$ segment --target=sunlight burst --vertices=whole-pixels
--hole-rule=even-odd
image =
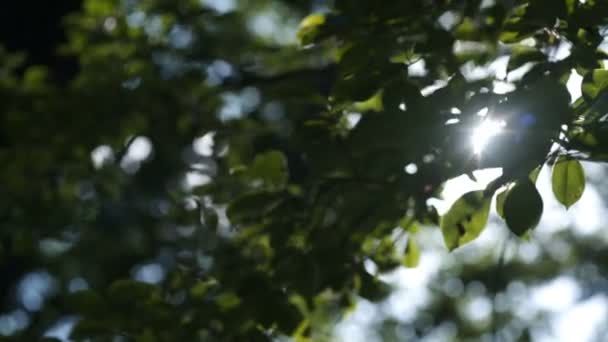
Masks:
[[[487,119],[483,120],[479,126],[474,129],[472,136],[472,142],[474,153],[477,155],[481,154],[485,148],[492,138],[501,133],[504,128],[506,124],[504,121],[498,121]]]

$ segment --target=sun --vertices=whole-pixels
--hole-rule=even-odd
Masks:
[[[489,119],[486,118],[475,128],[471,137],[471,142],[473,147],[473,151],[475,155],[480,155],[491,140],[494,137],[498,135],[503,131],[506,124],[504,121],[501,121]]]

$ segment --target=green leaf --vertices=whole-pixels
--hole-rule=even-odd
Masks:
[[[567,11],[568,14],[572,14],[575,10],[577,5],[579,2],[579,0],[564,0],[566,5]]]
[[[215,288],[218,284],[216,280],[215,279],[211,279],[211,280],[204,281],[200,281],[200,280],[189,290],[191,298],[197,300],[202,301],[209,293],[211,289]]]
[[[596,69],[586,74],[583,80],[582,87],[582,95],[586,101],[593,101],[600,93],[608,88],[608,70],[600,69]]]
[[[418,245],[411,235],[408,239],[408,243],[406,247],[403,262],[403,266],[410,268],[416,267],[419,263],[420,255],[420,250]]]
[[[219,307],[221,311],[226,311],[230,310],[239,306],[241,302],[241,300],[235,293],[231,292],[226,292],[221,294],[216,298],[216,302]]]
[[[415,219],[409,216],[404,216],[406,217],[401,218],[399,222],[399,226],[403,229],[411,233],[417,233],[419,229],[419,224],[415,220]]]
[[[300,24],[299,29],[297,36],[299,40],[302,45],[306,45],[314,43],[319,37],[321,32],[321,27],[326,23],[326,17],[322,14],[311,14],[303,19]]]
[[[475,23],[471,18],[468,17],[463,19],[461,23],[455,28],[454,33],[454,38],[462,40],[477,40],[479,37],[479,29]]]
[[[465,194],[455,202],[447,213],[441,218],[441,228],[446,246],[450,251],[467,243],[477,238],[485,227],[488,217],[491,199],[484,195],[484,190],[478,191],[472,191]]]
[[[46,67],[40,66],[32,66],[27,69],[23,77],[24,84],[26,88],[33,89],[39,88],[43,86],[48,76],[48,71]]]
[[[535,185],[528,177],[517,182],[509,192],[504,202],[504,217],[510,231],[516,235],[521,237],[528,231],[537,225],[541,217],[543,210],[543,201]]]
[[[552,180],[552,186],[553,192],[557,200],[567,208],[568,208],[578,201],[581,197],[585,188],[585,178],[584,171],[581,165],[577,160],[559,159],[553,167]]]
[[[281,190],[285,188],[288,180],[288,176],[287,161],[282,152],[276,151],[270,151],[265,153],[257,155],[247,171],[247,176],[253,181],[261,181],[264,188],[270,190]]]
[[[527,16],[529,9],[529,2],[519,6],[514,9],[509,17],[504,21],[503,30],[499,35],[499,40],[505,43],[514,43],[522,40],[532,35],[540,28],[539,23],[535,23],[525,18]]]

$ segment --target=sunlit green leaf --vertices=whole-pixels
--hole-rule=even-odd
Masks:
[[[447,213],[441,219],[441,228],[446,246],[450,251],[473,240],[478,237],[485,227],[487,222],[491,199],[484,195],[484,190],[467,192],[454,203]]]
[[[325,23],[327,18],[322,14],[311,14],[303,19],[300,24],[299,30],[297,35],[302,45],[307,45],[313,43],[319,37],[321,28]]]
[[[403,262],[403,266],[412,268],[417,266],[419,262],[420,258],[420,250],[418,245],[413,237],[414,236],[409,236],[406,248]]]
[[[576,160],[562,158],[557,161],[553,167],[552,178],[552,186],[553,192],[557,200],[567,208],[571,206],[581,198],[585,188],[585,176],[584,171],[580,163]]]

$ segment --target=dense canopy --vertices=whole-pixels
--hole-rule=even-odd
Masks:
[[[67,39],[53,51],[78,67],[58,66],[12,50],[0,49],[0,255],[2,309],[27,315],[27,322],[5,334],[24,341],[37,340],[54,324],[67,316],[77,320],[70,336],[76,341],[263,341],[291,337],[299,341],[319,341],[324,324],[352,309],[359,298],[376,301],[386,297],[389,289],[366,265],[371,261],[381,274],[401,266],[415,267],[421,253],[416,234],[423,229],[440,229],[446,249],[454,250],[476,239],[486,227],[493,197],[505,225],[518,239],[530,239],[545,207],[535,184],[541,166],[552,170],[553,195],[566,209],[582,198],[586,177],[579,161],[608,162],[608,57],[601,48],[608,25],[608,2],[597,0],[419,0],[415,1],[159,0],[84,0],[80,9],[63,17]],[[433,204],[447,180],[488,168],[501,168],[502,174],[484,189],[466,193],[441,215]]]

